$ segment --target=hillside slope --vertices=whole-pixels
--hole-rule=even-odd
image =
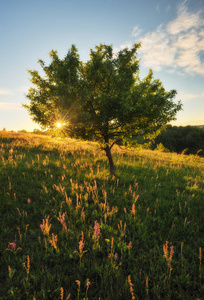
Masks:
[[[0,132],[0,176],[1,238],[0,245],[2,254],[0,273],[1,290],[0,299],[122,299],[203,299],[203,273],[202,254],[204,246],[204,159],[194,156],[179,155],[147,150],[146,151],[126,150],[115,146],[114,156],[117,172],[117,178],[110,177],[106,157],[99,149],[97,144],[68,139],[55,138],[23,133]]]

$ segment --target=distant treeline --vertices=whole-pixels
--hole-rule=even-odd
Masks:
[[[133,138],[133,140],[140,144],[143,144],[145,148],[149,148],[153,150],[157,149],[161,151],[165,151],[172,152],[187,154],[197,154],[204,157],[204,125],[198,126],[177,126],[167,125],[166,130],[161,133],[153,142],[149,144],[144,140],[142,136],[138,138]],[[63,132],[57,131],[42,131],[38,129],[34,129],[33,133],[40,134],[56,136],[64,136]],[[26,132],[26,130],[21,130],[21,132]]]
[[[177,127],[177,126],[168,125],[166,130],[161,133],[155,140],[155,142],[151,145],[151,149],[159,148],[163,147],[167,149],[171,152],[190,154],[199,154],[199,156],[204,156],[204,126],[184,126],[186,127],[181,126]]]

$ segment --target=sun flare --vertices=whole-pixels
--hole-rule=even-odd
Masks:
[[[58,122],[56,125],[59,129],[62,125],[62,124]]]

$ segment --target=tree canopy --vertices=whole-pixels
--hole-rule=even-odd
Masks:
[[[181,102],[173,103],[176,93],[175,89],[167,92],[164,88],[160,80],[153,78],[153,72],[150,70],[148,74],[144,79],[140,79],[139,74],[139,60],[135,57],[140,44],[136,44],[130,49],[126,48],[115,54],[112,46],[101,44],[90,50],[90,59],[86,62],[81,61],[78,54],[77,48],[73,45],[64,58],[60,59],[57,52],[52,50],[50,53],[51,62],[47,67],[41,59],[39,62],[45,75],[43,78],[37,70],[30,70],[31,82],[35,87],[30,88],[27,97],[30,101],[30,105],[25,105],[34,121],[40,124],[42,128],[51,128],[55,127],[57,123],[63,124],[63,131],[73,137],[88,140],[98,141],[105,152],[109,160],[111,174],[115,174],[115,170],[111,152],[113,145],[118,142],[130,139],[134,136],[156,134],[169,122],[175,119],[176,114],[181,108]]]

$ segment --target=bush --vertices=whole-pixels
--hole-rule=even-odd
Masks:
[[[159,143],[155,149],[157,151],[165,152],[169,152],[170,151],[166,148],[164,146],[162,143]]]

